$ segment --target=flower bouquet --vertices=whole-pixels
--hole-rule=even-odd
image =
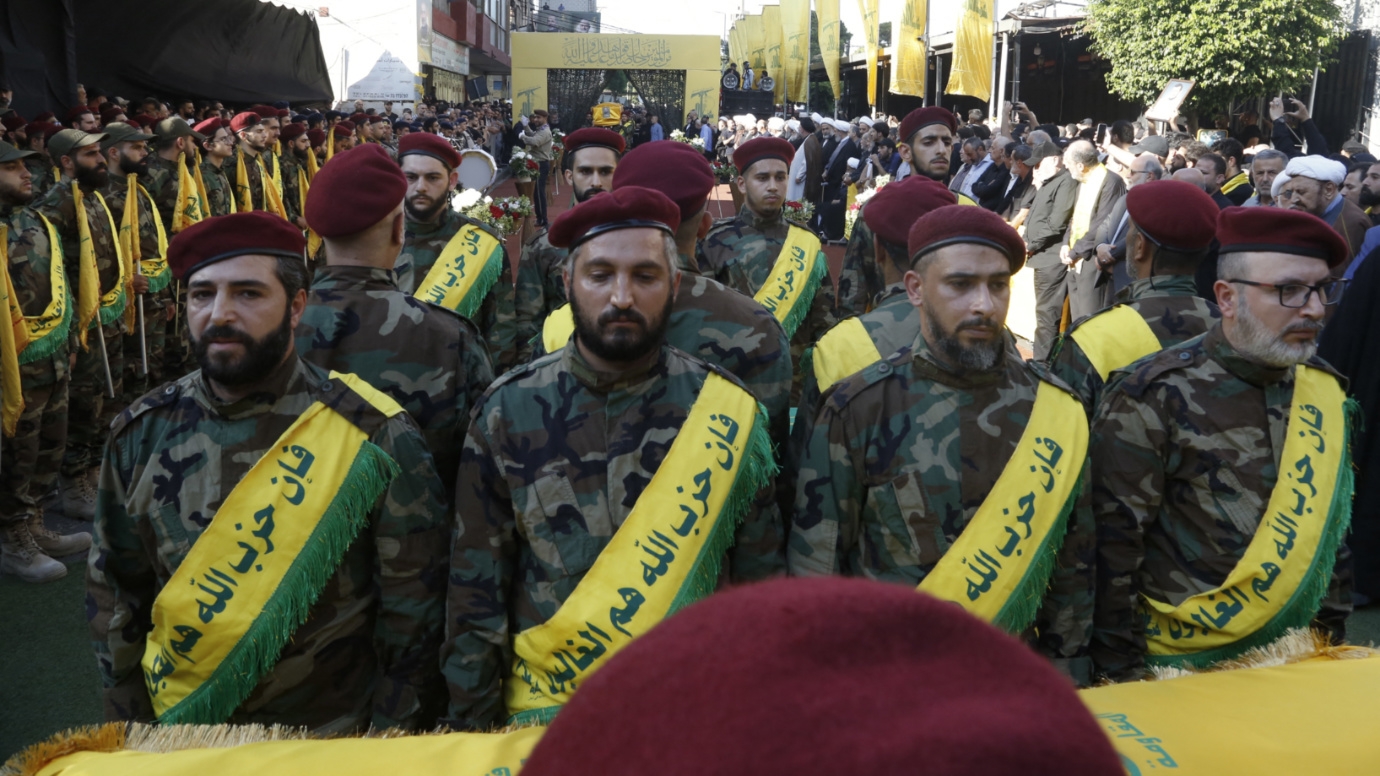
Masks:
[[[863,205],[891,180],[890,176],[882,175],[874,177],[874,187],[858,193],[854,201],[848,208],[846,213],[845,234],[845,239],[851,239],[853,228],[859,213]]]
[[[674,141],[684,143],[702,151],[704,150],[704,142],[699,136],[688,136],[681,130],[678,129],[671,132],[670,139]]]
[[[812,204],[796,200],[788,200],[783,207],[783,216],[786,220],[803,225],[807,225],[810,221],[814,212],[814,208]]]
[[[539,163],[528,153],[522,150],[514,149],[508,166],[510,174],[518,181],[531,181],[538,177],[540,168]]]
[[[735,180],[739,175],[739,171],[733,163],[715,159],[711,164],[712,172],[720,182],[725,182]]]
[[[486,225],[505,235],[513,234],[521,227],[522,219],[521,213],[525,204],[526,211],[530,213],[530,201],[525,197],[506,198],[496,202],[492,198],[472,189],[466,189],[459,192],[452,201],[452,208],[461,215],[476,222]]]

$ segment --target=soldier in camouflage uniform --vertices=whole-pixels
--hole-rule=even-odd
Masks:
[[[536,351],[543,321],[554,311],[567,303],[564,274],[567,252],[550,244],[546,229],[538,229],[523,248],[517,272],[515,302],[519,363],[529,361]],[[611,188],[613,175],[626,148],[625,139],[619,134],[607,129],[592,127],[574,131],[564,139],[564,176],[575,203],[581,203],[593,196]]]
[[[908,114],[901,123],[897,152],[910,168],[912,176],[922,176],[941,183],[947,180],[951,161],[951,152],[957,127],[953,113],[941,107],[918,108]],[[838,281],[837,308],[840,319],[869,311],[887,287],[886,270],[876,255],[874,244],[874,231],[865,221],[866,203],[858,213],[845,253]],[[964,197],[963,204],[976,204]]]
[[[58,176],[54,164],[47,154],[47,139],[60,130],[60,125],[41,122],[33,122],[26,126],[27,148],[33,154],[23,159],[24,166],[31,172],[33,186],[34,198],[41,198],[57,182]]]
[[[729,287],[752,297],[767,283],[792,225],[785,219],[783,208],[792,148],[784,141],[780,141],[782,150],[778,156],[762,157],[760,147],[745,143],[735,153],[734,159],[740,170],[738,185],[745,195],[744,205],[736,217],[716,223],[698,247],[697,260],[702,272]],[[808,300],[808,313],[790,338],[792,363],[797,367],[792,386],[792,406],[800,396],[801,378],[798,368],[805,350],[835,323],[833,282],[827,268],[812,300]],[[775,143],[779,139],[763,138],[759,143]]]
[[[1001,332],[1009,297],[1009,280],[1024,260],[1024,244],[995,213],[955,204],[932,211],[915,223],[907,245],[915,264],[905,280],[923,323],[914,343],[836,384],[825,395],[799,466],[788,554],[791,574],[860,576],[914,586],[926,578],[972,520],[1016,450],[1042,384],[1068,388],[1010,350]],[[1081,684],[1091,679],[1087,648],[1093,608],[1094,535],[1086,487],[1079,489],[1043,603],[1024,639]],[[1077,408],[1069,423],[1086,423],[1086,415]],[[1085,463],[1079,480],[1086,483]]]
[[[1298,365],[1304,364],[1337,376],[1330,366],[1314,355],[1327,304],[1336,303],[1340,291],[1330,286],[1329,269],[1346,264],[1347,245],[1324,221],[1299,211],[1231,208],[1219,214],[1217,235],[1221,245],[1216,287],[1222,319],[1203,335],[1163,350],[1114,373],[1093,423],[1094,505],[1098,529],[1098,591],[1092,654],[1099,673],[1115,680],[1135,678],[1142,673],[1147,648],[1145,626],[1139,607],[1142,596],[1177,607],[1187,598],[1219,588],[1241,559],[1266,514],[1266,506],[1280,477],[1282,450],[1291,413]],[[1345,620],[1352,608],[1350,554],[1344,542],[1339,542],[1331,577],[1313,622],[1339,641],[1345,637]]]
[[[561,215],[553,225],[552,240],[562,246],[598,226],[601,232],[573,248],[572,289],[578,332],[563,349],[510,371],[492,386],[477,408],[462,454],[456,510],[460,525],[452,558],[446,639],[441,665],[451,694],[446,723],[456,728],[485,729],[508,718],[499,679],[513,663],[513,639],[519,632],[549,620],[576,588],[625,521],[682,427],[699,390],[713,372],[738,385],[735,377],[665,344],[662,334],[675,290],[674,249],[668,232],[679,223],[678,207],[660,192],[629,186],[594,198]],[[767,479],[745,512],[719,580],[756,580],[782,570],[781,539],[771,479]]]
[[[904,347],[910,347],[920,333],[920,320],[906,290],[903,278],[909,267],[906,244],[910,227],[924,214],[940,207],[956,204],[956,198],[946,187],[924,176],[911,177],[883,188],[873,199],[879,203],[870,211],[863,209],[854,228],[868,228],[868,249],[878,254],[865,265],[883,271],[884,288],[872,301],[869,312],[856,315],[880,357],[885,357]],[[791,430],[790,460],[798,461],[812,433],[821,394],[831,386],[819,385],[813,361],[821,347],[829,348],[829,344],[817,343],[802,368],[803,386],[796,420]],[[881,241],[871,237],[879,231],[886,236]],[[871,218],[872,225],[865,224],[864,218]]]
[[[136,276],[134,283],[137,296],[128,303],[143,308],[144,332],[140,332],[137,325],[123,338],[124,362],[123,392],[118,395],[118,406],[128,405],[154,385],[163,382],[161,370],[168,323],[175,317],[170,278],[164,278],[168,285],[150,294],[149,277]],[[129,192],[127,175],[143,177],[147,174],[147,141],[154,137],[124,123],[112,123],[106,127],[106,135],[100,145],[111,173],[108,186],[102,193],[119,228],[123,223]],[[158,216],[153,199],[141,195],[139,205],[138,238],[142,260],[161,256],[158,229],[154,221]],[[145,375],[143,357],[146,352],[148,371]]]
[[[88,614],[103,682],[106,719],[151,721],[154,712],[141,666],[154,600],[212,522],[233,488],[309,407],[319,401],[348,418],[402,469],[369,511],[368,520],[276,661],[227,721],[309,727],[319,733],[351,733],[367,727],[427,728],[438,684],[435,657],[441,627],[448,524],[443,490],[416,424],[403,412],[388,418],[345,381],[299,359],[293,349],[291,328],[306,305],[302,234],[275,216],[254,212],[210,219],[183,231],[170,250],[174,272],[189,286],[189,323],[194,340],[215,337],[197,352],[203,368],[151,392],[119,415],[105,451],[95,545],[88,571]],[[201,265],[217,251],[230,257]]]
[[[20,384],[24,404],[12,436],[0,432],[0,566],[0,570],[33,582],[51,581],[67,575],[66,566],[53,558],[84,551],[90,547],[90,535],[84,532],[62,537],[44,528],[41,502],[55,484],[62,459],[67,433],[69,358],[69,331],[60,327],[45,339],[30,343],[19,355]],[[31,179],[23,162],[31,152],[22,152],[0,141],[0,225],[6,232],[7,273],[19,306],[25,317],[41,317],[54,297],[51,276],[53,262],[61,262],[60,247],[52,244],[47,224],[26,206],[32,197]],[[65,312],[70,322],[70,305]]]
[[[302,181],[305,177],[306,166],[305,159],[310,150],[310,140],[305,136],[306,129],[304,124],[291,123],[282,129],[280,134],[282,150],[279,160],[284,205],[290,221],[305,230],[307,226],[303,213],[302,200]]]
[[[243,204],[237,193],[239,164],[243,161],[250,196],[251,210],[270,210],[264,187],[267,181],[271,184],[271,173],[265,156],[271,145],[268,140],[269,132],[258,113],[247,111],[236,115],[231,119],[230,128],[238,140],[233,156],[225,162],[224,171],[230,183],[231,196],[235,197],[236,211],[244,211]]]
[[[403,199],[408,185],[398,167],[363,164],[366,158],[352,153],[319,174],[309,194],[307,215],[312,226],[323,238],[332,263],[315,270],[304,315],[295,332],[296,347],[303,359],[320,367],[359,375],[402,405],[421,428],[447,493],[448,503],[453,503],[456,471],[471,409],[494,378],[487,354],[474,324],[455,313],[400,292],[392,266],[401,245]]]
[[[401,165],[410,185],[405,203],[406,231],[402,251],[395,264],[398,287],[403,293],[414,294],[453,237],[466,225],[477,226],[493,236],[503,245],[504,237],[494,229],[458,213],[450,205],[450,195],[458,181],[458,156],[445,161],[430,153],[404,152]],[[512,268],[505,247],[503,251],[499,276],[485,296],[474,317],[474,322],[483,336],[496,373],[500,374],[516,362],[517,342]]]
[[[124,367],[122,337],[125,332],[122,315],[102,327],[98,314],[91,324],[85,348],[78,345],[69,388],[68,435],[61,470],[62,505],[65,516],[75,519],[90,519],[95,509],[95,486],[102,447],[110,423],[122,407],[109,397],[106,370],[107,363],[115,396],[121,396]],[[50,142],[51,153],[60,161],[64,177],[33,207],[58,229],[69,286],[75,300],[80,280],[80,248],[82,241],[73,197],[80,193],[98,272],[99,288],[102,293],[115,289],[120,277],[116,238],[112,228],[113,211],[108,214],[96,192],[106,189],[110,176],[99,145],[103,135],[91,135],[75,130],[62,130]],[[74,316],[73,343],[81,341]],[[97,337],[105,339],[104,352]]]
[[[215,117],[196,124],[196,130],[205,136],[206,140],[201,142],[202,158],[200,169],[206,190],[208,216],[222,216],[238,211],[232,178],[235,173],[233,162],[234,136],[226,121]]]
[[[147,157],[148,170],[139,180],[153,197],[170,239],[173,233],[174,212],[179,194],[179,164],[186,164],[193,152],[193,142],[206,141],[206,136],[191,128],[184,120],[173,116],[160,122],[154,127],[155,142],[154,152]]]

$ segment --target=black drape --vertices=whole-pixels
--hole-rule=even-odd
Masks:
[[[641,99],[648,113],[657,115],[668,136],[672,130],[683,128],[686,72],[682,70],[628,69],[624,71]]]
[[[547,83],[548,111],[557,112],[556,127],[567,134],[579,128],[590,126],[589,111],[598,102],[607,80],[607,71],[600,69],[552,69],[548,71]]]
[[[14,91],[13,108],[28,119],[45,111],[53,111],[61,121],[68,109],[76,103],[76,37],[71,0],[4,0],[0,5],[0,76]]]
[[[332,92],[315,20],[302,12],[257,0],[141,0],[132,3],[113,0],[74,0],[78,74],[83,83],[131,99],[154,95],[170,98],[216,99],[238,105],[281,100],[295,102],[330,101]]]
[[[1380,350],[1380,249],[1374,249],[1366,257],[1347,288],[1337,312],[1324,329],[1318,354],[1349,379],[1349,395],[1360,404],[1365,426],[1353,439],[1353,456],[1356,469],[1351,535],[1348,540],[1353,556],[1356,589],[1374,598],[1380,598],[1380,361],[1375,357]]]

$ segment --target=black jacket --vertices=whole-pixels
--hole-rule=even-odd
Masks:
[[[994,164],[988,166],[973,184],[971,188],[981,207],[994,212],[999,212],[1011,177],[1009,167]]]

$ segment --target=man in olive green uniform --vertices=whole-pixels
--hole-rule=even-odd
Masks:
[[[1024,243],[994,212],[953,204],[930,212],[913,223],[907,241],[913,264],[904,281],[921,328],[913,343],[836,384],[825,394],[799,466],[788,556],[791,573],[806,575],[841,574],[897,582],[957,602],[971,612],[1024,639],[1080,684],[1091,680],[1087,650],[1092,614],[1094,535],[1086,486],[1087,415],[1066,385],[1021,359],[1009,346],[1003,332],[1011,278],[1024,261]]]
[[[63,261],[76,307],[72,328],[77,355],[69,389],[68,436],[61,470],[62,505],[67,518],[90,519],[94,512],[100,450],[110,423],[121,408],[114,397],[121,396],[124,370],[122,335],[126,333],[123,314],[131,281],[120,294],[122,272],[117,245],[117,223],[101,192],[108,187],[110,176],[99,146],[105,135],[94,135],[75,130],[62,130],[50,142],[51,155],[61,163],[62,179],[33,207],[57,228],[63,248]],[[96,268],[101,303],[86,332],[82,332],[79,318],[83,312],[78,294],[82,271],[82,244],[89,245]],[[79,220],[76,197],[80,197],[80,207],[86,221]]]
[[[1291,628],[1318,627],[1341,642],[1351,605],[1351,564],[1344,538],[1350,519],[1348,426],[1361,420],[1346,406],[1345,380],[1314,354],[1327,306],[1339,302],[1340,286],[1330,275],[1348,260],[1347,245],[1328,224],[1309,213],[1265,208],[1229,208],[1218,214],[1219,265],[1215,291],[1222,319],[1205,334],[1142,359],[1114,374],[1095,416],[1093,442],[1098,588],[1092,653],[1099,673],[1116,680],[1138,678],[1146,665],[1188,664],[1204,666],[1269,642]]]
[[[320,734],[349,734],[369,727],[427,729],[438,686],[435,657],[442,620],[446,540],[450,533],[441,484],[416,425],[396,404],[354,375],[330,373],[299,359],[291,333],[305,306],[307,280],[302,233],[275,215],[257,212],[208,219],[181,232],[170,247],[170,265],[188,291],[188,323],[201,369],[148,393],[117,418],[104,453],[94,546],[88,570],[88,615],[103,685],[107,720],[255,723],[307,727]],[[213,676],[202,682],[189,669],[208,665],[236,671],[231,683]],[[251,580],[293,597],[257,598]],[[213,702],[195,704],[198,690]],[[151,652],[149,671],[140,665]]]
[[[1197,296],[1194,279],[1200,261],[1205,257],[1216,234],[1217,205],[1202,190],[1181,181],[1153,181],[1133,187],[1127,194],[1126,210],[1129,218],[1126,259],[1134,281],[1120,295],[1120,304],[1083,320],[1061,338],[1049,360],[1049,369],[1075,389],[1090,410],[1095,410],[1110,373],[1154,352],[1206,333],[1220,317],[1216,305]],[[1132,311],[1142,322],[1130,318],[1126,311]]]
[[[306,157],[310,152],[310,142],[306,135],[305,124],[289,123],[280,130],[279,136],[282,149],[279,159],[284,206],[289,220],[304,230],[308,227],[304,217],[304,195],[308,190]]]
[[[181,192],[180,187],[179,165],[186,165],[192,155],[194,142],[205,141],[205,136],[195,130],[179,117],[172,117],[159,122],[154,128],[155,142],[153,152],[147,158],[147,173],[141,176],[140,181],[154,199],[169,238],[179,230],[173,216]],[[198,196],[194,190],[189,196]]]
[[[265,153],[270,149],[269,132],[258,113],[247,111],[235,115],[230,122],[230,128],[238,140],[233,157],[226,161],[224,170],[230,182],[237,212],[271,210],[270,203],[264,186],[273,184],[266,163]],[[249,194],[249,207],[245,208],[241,187],[247,187]],[[244,181],[240,180],[240,165],[244,167]]]
[[[31,582],[49,581],[66,576],[67,567],[53,558],[87,550],[90,545],[90,534],[57,535],[44,527],[41,503],[53,486],[61,466],[67,433],[71,307],[64,299],[55,299],[53,272],[57,272],[63,285],[62,257],[47,223],[27,206],[33,195],[30,175],[22,162],[31,155],[0,141],[0,224],[5,228],[7,264],[3,269],[17,298],[0,302],[8,315],[10,303],[17,306],[26,319],[21,325],[36,335],[13,355],[18,366],[19,386],[4,383],[0,391],[17,389],[23,404],[15,409],[5,406],[0,439],[0,571]]]
[[[398,290],[392,265],[403,240],[403,202],[408,183],[394,162],[377,148],[361,147],[319,173],[307,201],[307,222],[324,240],[331,264],[315,269],[305,311],[294,335],[301,358],[323,368],[356,374],[400,403],[420,426],[452,504],[455,479],[470,410],[494,378],[486,352],[473,324],[452,311],[422,301]]]
[[[208,216],[219,216],[238,212],[233,181],[235,170],[233,164],[234,137],[228,122],[218,118],[212,118],[199,123],[194,129],[206,138],[201,142],[202,158],[200,170],[206,190]]]
[[[534,352],[534,344],[547,317],[554,311],[567,303],[564,273],[567,251],[551,246],[546,229],[540,227],[523,248],[516,276],[515,302],[519,363],[530,360]],[[604,128],[590,127],[574,131],[564,139],[564,176],[575,203],[582,203],[597,194],[608,190],[626,145],[624,138],[616,132]]]
[[[449,726],[481,730],[513,718],[519,721],[548,719],[614,644],[624,643],[669,614],[675,603],[696,600],[727,580],[754,580],[782,571],[781,540],[773,489],[771,447],[758,401],[729,374],[667,345],[664,334],[677,288],[675,233],[680,208],[659,191],[627,186],[592,198],[561,215],[551,226],[552,244],[570,249],[570,290],[577,332],[561,350],[514,369],[492,386],[476,410],[461,459],[456,513],[460,524],[452,557],[443,671],[450,691]],[[555,651],[534,644],[530,629],[540,625],[558,637]]]
[[[59,174],[53,161],[49,158],[47,150],[47,140],[54,134],[61,129],[60,125],[35,121],[26,126],[27,150],[33,153],[22,161],[31,174],[35,198],[42,197],[57,181]]]

